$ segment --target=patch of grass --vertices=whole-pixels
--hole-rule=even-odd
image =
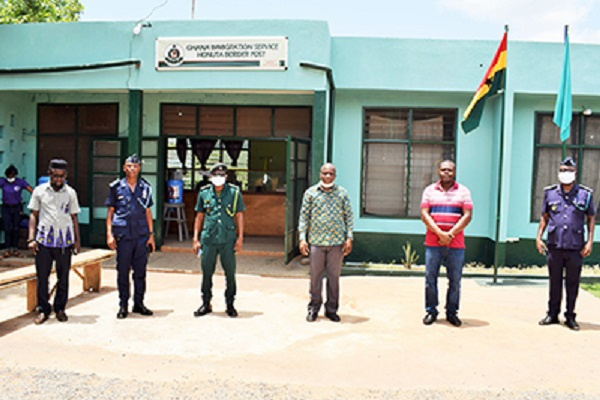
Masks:
[[[589,292],[595,296],[600,298],[600,283],[582,283],[580,287]]]

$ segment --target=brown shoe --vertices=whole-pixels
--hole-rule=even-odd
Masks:
[[[13,257],[17,257],[18,258],[22,257],[22,255],[19,251],[15,249],[14,251],[13,249],[12,255]]]
[[[49,316],[48,314],[43,313],[39,313],[35,319],[34,318],[34,323],[37,325],[43,324],[44,322],[48,320]]]
[[[10,250],[6,250],[3,254],[3,257],[6,258],[10,257],[11,255],[11,254]]]
[[[56,311],[56,319],[60,322],[66,322],[68,319],[68,317],[64,310],[58,310],[60,311]]]

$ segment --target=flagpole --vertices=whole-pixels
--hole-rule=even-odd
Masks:
[[[566,140],[564,141],[562,141],[562,159],[564,160],[566,158],[567,150]],[[564,32],[564,42],[566,46],[568,35],[569,25],[565,25]]]
[[[501,119],[499,139],[500,140],[499,147],[498,176],[497,197],[497,201],[495,235],[494,261],[493,282],[495,284],[497,283],[498,269],[500,263],[503,258],[506,258],[501,256],[502,252],[499,245],[500,232],[501,216],[502,183],[503,177],[503,157],[505,121],[505,114],[506,92],[508,72],[508,46],[507,48],[506,55],[507,59],[504,86],[502,93],[501,106]],[[505,25],[505,31],[507,35],[509,30],[508,25]]]

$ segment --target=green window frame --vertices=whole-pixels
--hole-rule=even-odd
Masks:
[[[457,114],[458,110],[454,108],[412,108],[364,107],[363,114],[361,216],[368,216],[394,218],[418,218],[420,214],[420,204],[422,192],[426,186],[438,180],[436,170],[439,163],[446,159],[455,159],[456,148]]]
[[[557,175],[560,162],[563,158],[562,153],[563,146],[560,140],[560,130],[553,122],[553,112],[536,112],[535,117],[534,153],[534,164],[532,180],[532,196],[530,222],[538,222],[540,218],[545,187],[558,183]],[[591,115],[587,116],[582,113],[573,113],[571,127],[571,134],[566,143],[566,155],[572,157],[577,163],[577,182],[593,189],[596,196],[600,188],[600,175],[597,171],[600,164],[600,116]]]

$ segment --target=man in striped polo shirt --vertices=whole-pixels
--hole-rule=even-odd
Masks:
[[[438,173],[441,180],[430,185],[424,190],[421,203],[421,218],[427,228],[425,242],[426,274],[425,291],[426,315],[423,320],[424,325],[430,325],[437,320],[438,290],[437,282],[441,263],[445,265],[449,282],[446,305],[446,316],[448,323],[459,327],[462,323],[457,314],[459,307],[460,289],[465,247],[463,231],[471,220],[473,206],[469,189],[455,181],[455,163],[446,159],[439,164]]]

